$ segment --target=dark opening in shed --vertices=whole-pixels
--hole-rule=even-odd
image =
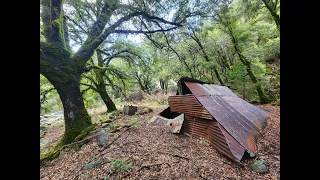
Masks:
[[[168,107],[162,111],[159,115],[168,119],[172,119],[180,115],[180,113],[170,111],[170,107]]]

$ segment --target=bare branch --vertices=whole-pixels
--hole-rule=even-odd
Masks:
[[[86,4],[84,5],[87,7],[92,11],[95,16],[96,16],[96,11],[94,9],[87,0],[85,0]],[[92,17],[90,13],[87,9],[86,7],[85,10],[89,16],[92,21],[95,21]]]
[[[89,81],[93,83],[95,87],[98,87],[98,85],[94,79],[90,76],[85,75],[87,74],[82,74],[82,77],[87,78],[85,79],[91,80]]]
[[[68,20],[69,20],[83,31],[84,33],[88,33],[84,28],[71,18],[68,16],[66,16]]]
[[[84,83],[80,83],[80,85],[83,85],[88,87],[88,89],[86,91],[90,89],[91,89],[97,92],[97,89],[93,86],[89,84]]]
[[[140,56],[134,53],[129,50],[126,49],[126,50],[119,51],[118,53],[114,54],[109,57],[105,59],[104,63],[106,64],[104,65],[110,65],[108,64],[112,61],[111,60],[117,57],[122,57],[124,56],[119,56],[120,54],[127,53],[131,54],[135,56],[139,56],[137,57],[142,58]]]
[[[92,40],[91,40],[93,36],[89,34],[89,36],[85,42],[80,48],[77,53],[73,56],[74,61],[78,61],[79,67],[84,67],[87,60],[91,57],[95,50],[110,34],[115,33],[125,33],[129,34],[144,33],[154,33],[158,32],[169,31],[175,29],[180,26],[182,26],[180,23],[172,22],[166,20],[158,17],[152,16],[144,12],[136,12],[129,14],[121,18],[116,22],[110,26],[100,35],[96,38]],[[165,30],[161,29],[151,31],[127,30],[116,30],[116,28],[120,26],[122,23],[127,21],[136,16],[140,16],[140,15],[144,17],[147,20],[157,20],[163,23],[174,25],[177,26]]]
[[[172,30],[178,28],[176,27],[171,27],[173,28],[165,29],[160,29],[148,31],[134,30],[115,30],[110,33],[118,33],[133,34],[140,34],[138,33],[150,34],[158,32],[164,32]]]

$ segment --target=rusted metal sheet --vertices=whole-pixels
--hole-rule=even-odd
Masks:
[[[199,96],[197,98],[202,105],[211,113],[214,117],[232,136],[244,147],[251,152],[255,152],[257,149],[255,142],[254,136],[259,135],[260,133],[257,128],[255,124],[254,124],[229,104],[222,97],[218,96]]]
[[[193,94],[196,96],[209,95],[201,86],[202,85],[195,82],[184,82]]]
[[[245,149],[229,134],[228,133],[216,120],[212,121],[186,115],[182,127],[181,131],[189,134],[194,137],[198,138],[201,137],[208,140],[213,147],[214,148],[218,151],[226,156],[231,159],[238,162],[240,161],[245,151]]]
[[[221,86],[212,84],[201,84],[194,82],[185,82],[186,85],[195,96],[213,95],[225,96],[238,97],[237,95],[232,92],[229,88],[225,86]]]
[[[212,115],[205,109],[203,107],[198,101],[195,97],[194,95],[178,95],[174,96],[170,96],[168,99],[168,101],[170,105],[170,109],[172,112],[183,113],[187,115],[204,118],[207,119],[212,119]]]
[[[224,95],[223,92],[221,92],[218,88],[214,88],[208,84],[201,84],[203,85],[199,84],[198,84],[199,86],[205,90],[207,90],[205,91],[209,94],[207,95]]]
[[[223,96],[227,96],[238,97],[237,95],[232,92],[229,88],[225,86],[222,86],[211,84],[208,85],[213,89],[215,89],[215,90],[220,92],[222,95]]]
[[[239,162],[242,158],[244,154],[245,150],[245,148],[239,144],[239,142],[230,135],[218,122],[218,125],[225,138],[232,153]]]
[[[267,124],[266,120],[270,115],[270,114],[263,110],[241,99],[242,98],[227,96],[221,97],[226,101],[234,108],[245,117],[252,123],[260,130],[264,129]]]

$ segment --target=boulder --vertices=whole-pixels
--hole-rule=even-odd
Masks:
[[[251,166],[252,170],[255,172],[260,173],[264,173],[268,172],[268,169],[267,164],[268,164],[266,160],[262,159],[260,160],[256,160]]]
[[[103,146],[106,144],[107,144],[108,140],[108,135],[106,131],[102,130],[98,133],[98,143],[97,141],[98,146],[102,147]]]

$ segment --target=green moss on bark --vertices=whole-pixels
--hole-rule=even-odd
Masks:
[[[76,122],[73,122],[72,127],[66,128],[68,127],[66,127],[64,135],[62,137],[56,145],[55,148],[56,150],[64,145],[69,144],[75,141],[76,137],[79,135],[85,130],[92,125],[91,118],[86,109],[84,108],[80,114],[79,112],[79,117],[76,117]]]
[[[60,152],[59,150],[52,150],[48,151],[44,153],[43,152],[40,156],[40,163],[41,163],[48,160],[51,161],[54,159],[55,159],[59,156]]]
[[[95,130],[97,123],[96,125],[95,123],[91,125],[82,131],[75,139],[75,141],[77,141],[81,140],[90,132],[94,130]]]

